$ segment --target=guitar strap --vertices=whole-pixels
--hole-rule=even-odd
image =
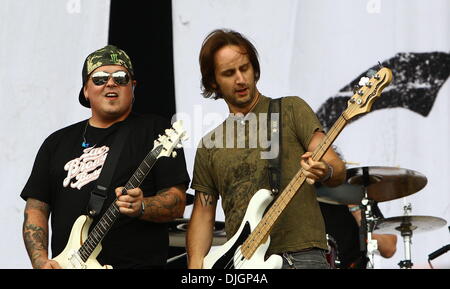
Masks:
[[[124,121],[119,127],[114,139],[107,157],[103,166],[101,172],[94,188],[91,194],[87,209],[89,216],[93,218],[99,214],[107,197],[108,188],[110,186],[113,174],[117,165],[118,160],[123,148],[125,141],[127,138],[130,129],[129,126],[128,121]]]
[[[272,194],[276,195],[280,192],[281,188],[281,158],[282,150],[281,152],[282,144],[281,146],[282,134],[282,126],[281,119],[282,121],[281,108],[281,97],[276,99],[270,99],[267,121],[267,125],[268,139],[270,144],[269,151],[278,151],[277,157],[268,159],[268,163],[269,183],[271,187]],[[272,114],[276,113],[278,114],[278,118],[274,117],[272,120]],[[272,141],[272,136],[273,138],[276,141]]]

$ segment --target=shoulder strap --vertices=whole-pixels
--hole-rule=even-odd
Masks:
[[[87,209],[88,214],[92,217],[97,216],[100,212],[103,206],[103,204],[107,196],[108,189],[111,183],[112,177],[114,172],[117,165],[118,160],[129,132],[129,126],[126,120],[118,129],[110,150],[104,164],[99,177],[97,180],[96,185],[91,194]]]
[[[281,110],[281,98],[276,99],[271,99],[270,102],[268,111],[267,124],[268,139],[270,144],[270,150],[274,150],[274,147],[278,147],[278,153],[276,158],[272,158],[268,159],[269,164],[268,168],[269,178],[269,183],[271,187],[272,192],[274,195],[278,194],[281,188],[281,156],[282,152],[281,150],[282,132],[281,127],[282,129],[281,119],[282,121]],[[278,113],[278,118],[272,117],[274,113]],[[279,140],[272,142],[272,138]]]

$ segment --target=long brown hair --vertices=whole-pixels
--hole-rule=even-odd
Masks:
[[[206,98],[212,98],[214,99],[223,98],[219,90],[212,87],[216,84],[215,73],[215,63],[214,59],[215,53],[223,47],[229,45],[235,45],[240,47],[243,49],[243,53],[247,54],[254,70],[255,82],[259,80],[260,74],[260,67],[258,59],[258,54],[256,49],[251,42],[238,32],[232,30],[218,29],[211,32],[205,39],[202,45],[199,57],[199,60],[202,77],[201,81],[202,87],[202,95]]]

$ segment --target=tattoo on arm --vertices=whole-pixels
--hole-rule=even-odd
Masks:
[[[164,222],[173,220],[174,218],[181,217],[185,205],[180,196],[177,192],[171,191],[171,189],[167,189],[159,191],[156,196],[148,198],[144,198],[145,209],[144,218],[150,221],[160,222]]]
[[[216,200],[215,196],[213,194],[209,194],[201,192],[197,192],[195,196],[195,197],[199,199],[201,203],[204,207],[209,206],[215,205],[214,204]]]
[[[47,225],[49,213],[49,207],[46,203],[33,199],[28,199],[26,205],[24,214],[23,233],[23,237],[26,249],[34,268],[39,267],[43,264],[38,264],[38,260],[41,256],[47,258],[48,246],[48,232]],[[37,219],[42,221],[40,223],[46,222],[44,224],[35,224]],[[37,216],[38,219],[30,217],[30,212],[33,216]]]
[[[35,199],[29,198],[28,197],[26,204],[25,211],[32,209],[40,211],[44,214],[48,216],[50,212],[49,205],[46,203]]]

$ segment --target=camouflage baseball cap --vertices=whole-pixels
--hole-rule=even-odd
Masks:
[[[119,65],[125,67],[130,73],[132,78],[134,78],[134,74],[132,64],[130,59],[128,55],[122,50],[113,45],[108,45],[104,47],[93,52],[87,56],[84,63],[82,71],[82,79],[83,85],[80,92],[79,97],[79,102],[84,106],[89,108],[90,104],[88,100],[86,100],[83,90],[83,88],[88,79],[89,75],[96,69],[99,67],[107,65]]]

